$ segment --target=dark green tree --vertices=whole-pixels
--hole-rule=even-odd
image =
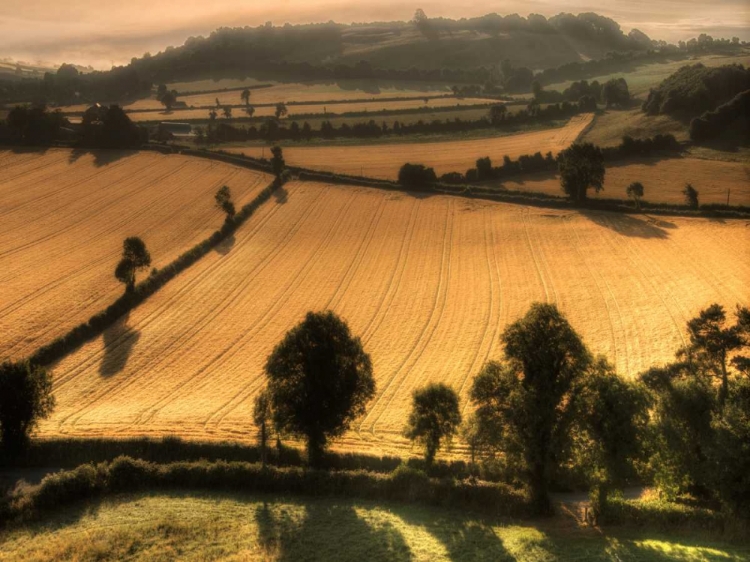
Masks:
[[[229,186],[223,186],[216,192],[215,197],[216,207],[225,212],[227,221],[229,221],[235,216],[235,206],[231,199],[231,192]]]
[[[558,160],[559,171],[561,178],[561,185],[563,190],[573,202],[580,204],[586,201],[588,189],[593,188],[597,193],[603,189],[605,172],[603,155],[599,147],[589,143],[575,144],[560,153]]]
[[[288,114],[288,110],[286,104],[282,102],[280,102],[276,104],[275,109],[275,115],[276,119],[279,119],[284,116]]]
[[[271,162],[272,170],[274,174],[277,178],[280,177],[285,168],[285,161],[283,157],[283,153],[282,148],[278,146],[271,147],[272,157]]]
[[[331,311],[317,313],[309,312],[301,323],[290,330],[269,356],[265,365],[275,425],[278,429],[307,440],[308,461],[315,467],[321,464],[323,452],[330,440],[343,434],[354,420],[365,412],[366,405],[376,393],[370,357],[363,349],[360,339],[352,336],[346,323]]]
[[[222,108],[222,110],[223,114],[226,119],[230,119],[232,116],[232,107],[228,105],[227,105]]]
[[[638,182],[632,182],[627,188],[626,192],[629,197],[633,199],[637,210],[640,210],[640,201],[644,194],[644,187],[642,183]]]
[[[40,420],[48,417],[54,408],[55,402],[52,392],[52,380],[47,371],[41,367],[32,365],[27,362],[11,362],[7,361],[0,364],[0,442],[4,451],[10,455],[17,454],[26,446],[30,435]]]
[[[425,451],[425,459],[428,465],[432,465],[436,454],[443,444],[449,443],[457,432],[461,424],[461,418],[458,395],[451,387],[441,383],[432,383],[420,389],[415,390],[413,394],[412,409],[408,419],[404,434],[409,439],[423,447]]]
[[[505,362],[488,362],[474,381],[471,396],[475,405],[480,434],[484,436],[490,451],[503,451],[509,470],[519,473],[528,484],[534,509],[539,513],[550,513],[551,507],[548,492],[552,474],[560,462],[569,442],[576,383],[589,367],[591,358],[581,339],[554,305],[535,303],[524,317],[507,327],[501,338],[505,347]]]
[[[133,290],[135,286],[136,271],[144,269],[151,265],[151,259],[150,254],[146,248],[145,244],[139,237],[130,237],[124,240],[122,257],[115,270],[115,276],[118,280],[126,285],[126,291],[129,292]]]
[[[621,107],[626,107],[630,101],[630,96],[627,83],[624,78],[618,78],[607,81],[602,88],[602,96],[607,108],[614,106]]]
[[[493,125],[498,125],[503,122],[507,113],[507,107],[503,104],[492,105],[489,111],[489,115],[490,121]]]
[[[685,200],[686,205],[693,209],[699,209],[699,195],[697,190],[690,184],[686,184],[686,185],[682,192]]]
[[[265,467],[267,463],[267,447],[269,432],[269,428],[273,415],[270,396],[268,390],[264,389],[256,397],[254,401],[253,417],[253,421],[258,429],[258,435],[262,466]]]
[[[177,96],[175,90],[171,91],[167,91],[159,98],[161,103],[164,105],[167,111],[171,111],[172,107],[173,107],[177,100]]]
[[[241,93],[241,98],[247,107],[248,106],[251,95],[251,91],[247,88],[245,88]]]

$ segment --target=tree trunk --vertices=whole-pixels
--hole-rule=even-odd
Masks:
[[[531,505],[535,513],[539,515],[548,515],[552,513],[551,505],[545,475],[544,463],[538,462],[532,466],[530,478]]]
[[[261,423],[260,432],[260,443],[261,463],[263,468],[267,467],[266,466],[267,460],[267,439],[266,424],[265,420]]]
[[[325,446],[325,437],[320,434],[310,434],[308,437],[307,453],[308,451],[308,462],[310,466],[317,468],[321,467],[323,463],[324,450]]]
[[[725,354],[722,354],[721,362],[722,370],[722,374],[721,387],[719,393],[719,405],[722,410],[728,395],[728,376],[726,364],[726,358]]]

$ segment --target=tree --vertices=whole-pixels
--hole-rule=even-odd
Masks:
[[[648,418],[648,398],[643,388],[618,376],[604,358],[598,358],[578,384],[575,440],[578,466],[585,467],[591,487],[594,513],[597,518],[606,510],[608,494],[613,487],[621,486],[627,478],[635,473],[634,462],[641,458],[643,449],[642,438],[646,433]]]
[[[493,176],[493,172],[492,163],[490,157],[484,157],[476,160],[476,168],[479,180],[489,179]]]
[[[498,125],[504,120],[507,113],[507,107],[503,104],[492,105],[489,111],[490,122],[494,125]]]
[[[520,474],[530,488],[532,507],[539,513],[549,513],[551,509],[548,489],[553,471],[560,463],[569,442],[575,384],[586,371],[591,363],[590,355],[580,338],[553,304],[534,303],[524,317],[507,327],[502,336],[505,352],[505,362],[488,362],[475,380],[470,395],[476,407],[477,424],[490,452],[503,451],[508,470]]]
[[[288,110],[286,106],[287,105],[282,102],[280,102],[276,104],[275,109],[275,115],[277,120],[284,116],[288,114]]]
[[[572,201],[579,204],[586,201],[588,188],[593,188],[597,194],[603,188],[605,173],[603,155],[600,148],[590,143],[574,144],[560,153],[558,160],[559,171],[561,178],[562,189]]]
[[[218,116],[218,114],[215,109],[211,109],[209,112],[209,119],[211,123],[215,122]]]
[[[253,116],[255,112],[255,108],[252,106],[248,105],[245,107],[245,111],[248,116],[249,117],[253,117]]]
[[[265,389],[257,395],[254,401],[253,420],[254,424],[258,427],[259,433],[259,445],[260,449],[262,466],[265,467],[267,462],[268,426],[272,418],[272,412],[270,396],[268,389]]]
[[[366,405],[376,393],[370,357],[363,349],[360,339],[352,336],[346,323],[331,311],[316,313],[309,312],[301,323],[290,330],[269,356],[265,365],[275,424],[277,428],[306,439],[309,462],[314,466],[320,465],[325,448],[330,440],[343,434],[354,420],[365,412]]]
[[[409,187],[425,187],[437,182],[437,177],[433,168],[426,167],[421,164],[414,164],[406,163],[399,169],[398,182],[402,185]]]
[[[405,431],[405,437],[423,446],[425,450],[425,459],[428,465],[432,465],[437,452],[444,443],[449,443],[458,430],[461,423],[458,394],[450,387],[441,383],[432,383],[421,389],[415,390],[413,394],[412,410],[409,417]]]
[[[222,108],[222,110],[223,114],[226,119],[230,119],[232,116],[232,110],[231,106],[227,105]]]
[[[40,420],[48,417],[54,408],[55,400],[52,394],[52,380],[47,371],[41,367],[32,365],[28,362],[11,362],[7,361],[0,364],[0,442],[4,451],[13,454],[20,452],[27,444],[30,435]]]
[[[126,285],[126,291],[129,292],[133,290],[135,286],[135,277],[138,270],[144,269],[151,265],[151,257],[143,241],[137,237],[129,237],[124,240],[122,257],[115,270],[115,276],[118,280]]]
[[[247,88],[245,88],[241,93],[241,98],[244,102],[246,106],[248,106],[251,95],[251,91]]]
[[[163,97],[167,92],[167,86],[163,83],[158,85],[157,90],[157,99],[161,101]]]
[[[280,177],[285,168],[285,161],[283,155],[282,148],[278,146],[274,146],[271,150],[272,154],[271,164],[273,173],[277,178]]]
[[[216,97],[215,100],[215,105],[216,109],[219,109],[221,106],[220,101],[218,97]]]
[[[231,192],[229,187],[225,185],[218,190],[215,195],[216,207],[220,209],[226,213],[226,220],[229,221],[235,216],[235,207],[231,199]]]
[[[618,78],[607,81],[602,88],[602,96],[607,108],[614,106],[623,107],[627,106],[630,101],[630,96],[627,84],[624,78]]]
[[[682,192],[687,206],[693,209],[698,209],[699,205],[699,196],[698,192],[692,185],[688,183],[685,187]]]
[[[638,182],[632,182],[627,188],[627,195],[634,200],[635,205],[637,210],[640,210],[640,200],[644,195],[644,187],[642,183]]]
[[[173,107],[177,100],[177,96],[175,90],[171,91],[166,91],[160,98],[161,103],[164,105],[167,111],[171,111],[172,107]]]

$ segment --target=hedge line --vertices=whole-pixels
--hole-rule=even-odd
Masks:
[[[246,205],[230,220],[225,221],[222,227],[209,237],[181,255],[172,262],[160,270],[154,270],[148,278],[138,283],[133,291],[124,294],[104,310],[97,313],[88,320],[75,327],[66,334],[39,348],[29,359],[34,364],[47,365],[60,359],[72,350],[98,335],[111,326],[124,314],[139,305],[177,275],[192,265],[223,241],[251,216],[258,207],[270,198],[272,194],[284,181],[276,179],[268,186],[251,202]]]
[[[523,516],[531,513],[526,495],[507,486],[476,481],[472,482],[430,478],[424,472],[404,466],[387,475],[363,471],[327,471],[292,468],[263,467],[256,463],[217,461],[182,462],[158,464],[122,456],[109,463],[87,464],[72,470],[47,475],[38,486],[22,489],[0,506],[0,521],[32,517],[44,511],[82,500],[104,497],[109,494],[164,490],[207,490],[227,492],[293,494],[312,496],[333,496],[424,504],[474,510],[497,516]]]

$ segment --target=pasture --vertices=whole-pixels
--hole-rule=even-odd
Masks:
[[[506,155],[512,158],[541,151],[544,155],[549,151],[555,154],[572,144],[591,122],[594,114],[584,114],[573,117],[564,127],[531,132],[478,139],[437,142],[390,143],[381,145],[308,147],[290,146],[284,149],[286,164],[324,171],[392,180],[397,179],[399,170],[405,162],[418,163],[434,168],[438,175],[453,171],[464,172],[475,165],[477,158],[489,156],[498,163]],[[259,158],[268,151],[261,146],[234,146],[221,149],[230,152]]]
[[[645,190],[644,200],[655,203],[684,204],[683,189],[688,182],[699,191],[699,200],[701,204],[726,204],[728,195],[730,204],[750,206],[750,165],[745,163],[691,158],[671,158],[667,159],[645,158],[610,163],[606,168],[604,190],[597,194],[591,191],[589,196],[593,199],[601,198],[629,200],[626,190],[630,183],[637,181],[643,183]],[[535,192],[564,197],[558,176],[550,174],[540,174],[507,179],[500,182],[487,182],[502,189]]]
[[[124,289],[112,274],[122,251],[122,241],[129,236],[143,237],[152,256],[152,267],[162,267],[220,227],[224,216],[214,206],[213,193],[224,184],[229,185],[238,205],[246,203],[271,181],[269,177],[244,169],[205,160],[146,152],[108,151],[51,150],[26,152],[0,151],[0,217],[0,281],[2,288],[0,299],[0,359],[21,359],[110,304]]]
[[[299,182],[288,184],[258,210],[222,249],[205,257],[104,333],[52,367],[57,409],[41,426],[41,435],[118,436],[178,434],[184,438],[254,440],[252,421],[253,398],[264,384],[263,363],[275,343],[310,310],[332,309],[345,318],[372,357],[378,392],[365,417],[336,445],[343,449],[406,454],[409,446],[401,435],[414,389],[434,380],[448,383],[458,391],[465,411],[472,378],[488,359],[501,357],[500,333],[535,301],[555,302],[594,352],[606,355],[622,376],[631,377],[653,365],[668,361],[685,340],[685,323],[710,302],[718,302],[730,309],[746,300],[750,278],[750,231],[743,221],[678,218],[661,219],[609,213],[558,211],[461,198]]]

